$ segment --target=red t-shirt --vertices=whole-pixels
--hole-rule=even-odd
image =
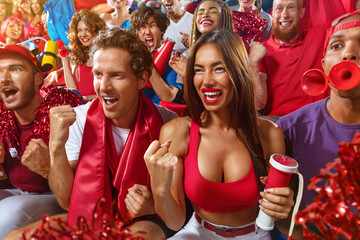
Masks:
[[[329,25],[327,24],[311,29],[304,33],[290,46],[276,43],[272,34],[269,40],[263,43],[269,52],[259,64],[259,71],[267,74],[267,102],[265,107],[266,115],[271,115],[275,116],[288,114],[307,104],[323,99],[329,95],[329,90],[319,96],[315,97],[309,96],[302,90],[300,82],[304,72],[312,68],[322,69],[321,60],[323,57],[322,51],[325,38],[325,32]]]
[[[23,126],[17,123],[18,135],[20,143],[20,147],[17,149],[19,158],[12,158],[8,152],[5,157],[5,161],[3,165],[4,170],[5,170],[9,180],[12,185],[13,186],[20,189],[31,192],[48,192],[50,191],[47,180],[39,175],[31,171],[25,166],[21,162],[21,157],[27,146],[30,135],[31,135],[34,123],[28,124]]]

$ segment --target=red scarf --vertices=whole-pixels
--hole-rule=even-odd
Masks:
[[[152,141],[158,139],[162,121],[159,111],[151,101],[142,95],[140,95],[138,113],[132,126],[120,158],[118,160],[112,132],[110,119],[106,118],[101,104],[98,98],[93,101],[88,111],[83,136],[83,140],[80,152],[79,159],[72,192],[68,215],[68,220],[70,224],[76,224],[77,218],[81,215],[86,217],[91,222],[93,209],[98,198],[103,197],[107,200],[105,205],[100,212],[100,217],[105,213],[112,213],[112,204],[114,188],[118,191],[117,196],[117,206],[121,213],[127,212],[124,200],[128,191],[135,183],[145,185],[150,189],[150,178],[143,157],[146,150]]]

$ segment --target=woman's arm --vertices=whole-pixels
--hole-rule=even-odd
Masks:
[[[179,230],[184,223],[186,215],[183,182],[183,158],[186,153],[188,138],[189,125],[187,124],[188,120],[184,118],[178,118],[164,125],[161,130],[160,137],[160,141],[154,141],[149,147],[145,155],[145,159],[151,178],[151,184],[154,200],[155,209],[157,213],[164,221],[169,228],[173,230]]]
[[[65,57],[61,57],[62,62],[63,66],[64,77],[65,83],[67,88],[72,88],[77,90],[78,88],[78,82],[77,69],[77,65],[76,67],[72,67],[71,65],[69,56]]]
[[[278,219],[286,219],[288,216],[294,204],[293,195],[294,197],[294,192],[291,188],[287,187],[276,188],[268,189],[260,193],[263,198],[260,203],[260,207],[263,211],[265,213]],[[285,145],[284,136],[282,131],[279,126],[270,121],[265,119],[259,118],[259,125],[261,141],[263,146],[264,154],[265,159],[268,160],[272,154],[278,153],[281,154],[285,154]],[[266,177],[263,182],[266,183]],[[263,200],[266,199],[267,201]]]

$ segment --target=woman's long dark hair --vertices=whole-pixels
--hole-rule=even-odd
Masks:
[[[254,103],[254,88],[252,80],[252,74],[247,53],[244,44],[239,35],[228,30],[221,28],[203,35],[200,37],[191,50],[187,66],[187,71],[184,86],[185,100],[188,104],[190,115],[193,121],[197,121],[206,115],[206,111],[200,97],[197,92],[193,82],[195,58],[196,54],[200,47],[206,44],[213,44],[221,53],[225,67],[234,88],[234,96],[231,107],[231,116],[229,120],[232,126],[235,130],[238,138],[247,148],[251,157],[257,179],[259,190],[264,189],[259,177],[267,175],[267,162],[265,161],[259,133],[257,114]]]

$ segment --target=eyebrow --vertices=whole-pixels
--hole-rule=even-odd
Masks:
[[[10,68],[20,67],[25,68],[25,66],[21,64],[13,64],[9,65],[9,69]]]
[[[223,64],[221,61],[216,61],[218,62],[215,62],[210,65],[211,67],[215,67],[215,66]],[[194,66],[201,67],[203,67],[203,65],[195,63]]]
[[[334,39],[336,39],[344,37],[344,34],[338,34],[337,33],[333,34],[329,39],[329,42],[333,40]]]
[[[215,9],[219,11],[220,10],[216,7],[212,6],[212,7],[207,8],[210,9]],[[203,10],[205,10],[205,8],[199,8],[198,11]]]

